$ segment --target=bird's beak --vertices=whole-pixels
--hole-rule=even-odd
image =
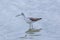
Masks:
[[[17,17],[22,16],[19,14],[17,15],[15,16]]]

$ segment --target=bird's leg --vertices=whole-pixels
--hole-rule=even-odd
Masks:
[[[31,23],[29,23],[29,29],[31,29]]]
[[[31,26],[33,30],[33,24],[31,22]]]
[[[30,29],[33,29],[33,24],[32,23],[28,24],[30,25]]]

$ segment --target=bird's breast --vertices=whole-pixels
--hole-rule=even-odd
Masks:
[[[28,23],[31,23],[32,21],[28,18],[24,20]]]

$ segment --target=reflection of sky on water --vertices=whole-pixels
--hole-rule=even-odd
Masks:
[[[60,17],[59,19],[60,15],[60,0],[0,0],[0,40],[56,40],[60,40]],[[41,28],[43,29],[39,32],[36,32],[36,34],[34,37],[34,35],[29,34],[25,33],[29,28],[29,25],[24,21],[22,17],[15,17],[16,15],[22,13],[20,12],[25,12],[23,13],[27,16],[25,17],[39,17],[44,18],[42,20],[35,23],[34,24],[34,28],[38,29]],[[24,38],[22,39],[19,37],[25,37],[23,36],[27,35],[27,38],[25,39]],[[39,35],[41,36],[36,36],[36,35]]]

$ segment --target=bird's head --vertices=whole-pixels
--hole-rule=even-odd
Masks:
[[[24,13],[23,13],[16,15],[16,17],[20,16],[22,16],[20,15],[25,16]]]
[[[21,13],[21,15],[24,15],[24,13]]]

